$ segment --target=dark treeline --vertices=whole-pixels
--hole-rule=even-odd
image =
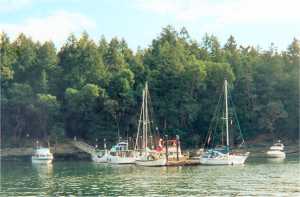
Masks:
[[[38,43],[21,33],[13,43],[6,34],[2,32],[0,45],[1,81],[1,125],[2,143],[7,141],[13,146],[19,145],[22,139],[59,139],[76,136],[91,141],[105,138],[111,142],[116,141],[118,132],[124,137],[135,136],[138,116],[144,84],[148,80],[155,120],[160,132],[172,136],[179,134],[185,146],[193,147],[201,144],[206,135],[225,78],[229,79],[231,92],[244,136],[247,140],[266,135],[276,137],[299,139],[299,69],[300,49],[299,40],[293,39],[285,51],[277,51],[273,44],[267,51],[249,46],[239,46],[231,35],[223,47],[215,36],[206,34],[200,42],[193,40],[184,27],[179,33],[168,25],[147,49],[138,49],[135,53],[128,47],[126,41],[114,38],[109,41],[103,37],[96,42],[90,38],[87,33],[83,33],[79,39],[72,34],[58,52],[52,42]]]

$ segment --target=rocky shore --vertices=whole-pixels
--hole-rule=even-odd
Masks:
[[[64,142],[50,147],[51,151],[54,155],[55,159],[78,159],[83,160],[90,159],[90,155],[78,149],[71,144],[73,143],[68,142]],[[16,159],[23,159],[30,158],[34,151],[34,148],[23,147],[21,148],[7,148],[1,149],[1,159],[5,160]]]

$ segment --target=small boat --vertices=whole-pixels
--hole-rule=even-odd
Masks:
[[[49,148],[39,147],[35,150],[35,152],[32,157],[32,162],[35,163],[43,163],[48,164],[52,162],[53,158],[53,154],[51,153]]]
[[[92,159],[94,162],[101,163],[106,163],[108,162],[109,152],[106,148],[106,141],[104,138],[104,150],[98,150],[96,146],[95,152],[92,155]]]
[[[216,123],[220,122],[224,123],[225,121],[226,137],[226,145],[224,146],[219,147],[211,148],[205,151],[205,152],[200,158],[200,164],[209,165],[229,165],[240,164],[244,164],[250,153],[248,152],[244,153],[240,153],[234,152],[230,149],[229,136],[229,123],[228,107],[228,103],[227,80],[225,80],[224,87],[224,96],[225,108],[225,112],[223,112],[219,109],[220,103],[222,96],[222,94],[219,100],[219,103],[215,112],[221,112],[225,114],[225,117],[220,118],[220,120],[217,116],[216,119],[214,116],[213,120],[216,120]],[[212,136],[210,135],[214,132],[210,129],[209,132],[206,143],[208,144],[211,142]],[[238,123],[238,128],[240,131],[241,135],[241,131]],[[217,128],[218,124],[217,126],[214,126],[214,128]],[[244,141],[242,138],[242,143],[244,143]],[[235,118],[237,119],[236,115]],[[223,128],[223,126],[220,127]],[[222,120],[224,121],[219,121]]]
[[[283,142],[282,144],[280,140],[278,140],[278,142],[272,145],[268,151],[266,153],[268,157],[273,158],[285,158],[286,156],[285,152],[284,151],[284,147]]]
[[[133,150],[129,150],[128,146],[128,142],[119,142],[118,144],[112,147],[110,151],[108,156],[107,157],[107,162],[113,164],[134,164],[135,162],[135,155]]]

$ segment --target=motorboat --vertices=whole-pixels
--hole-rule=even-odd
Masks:
[[[35,163],[46,163],[44,164],[52,163],[53,158],[53,154],[51,153],[49,148],[39,147],[35,150],[35,151],[33,155],[32,156],[32,162]]]
[[[270,147],[270,148],[266,153],[269,158],[285,158],[286,156],[285,152],[284,151],[284,144],[280,142],[282,141],[278,140],[278,142],[277,142]]]
[[[133,150],[129,150],[128,146],[128,142],[122,141],[124,142],[120,142],[116,145],[112,147],[107,157],[107,162],[113,164],[134,164],[135,162],[135,155]]]

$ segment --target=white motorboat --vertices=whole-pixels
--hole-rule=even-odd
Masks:
[[[230,151],[229,134],[229,126],[228,119],[229,121],[228,112],[228,103],[227,80],[225,80],[224,87],[224,93],[225,109],[225,113],[223,112],[225,116],[220,119],[214,117],[213,120],[217,120],[216,123],[221,122],[218,120],[223,120],[224,123],[225,121],[226,135],[226,145],[221,148],[213,148],[206,150],[204,154],[200,157],[200,164],[209,165],[229,165],[240,164],[244,164],[250,153],[249,152],[243,153],[234,153],[231,149]],[[212,136],[210,135],[214,132],[211,130],[209,130],[208,138],[206,143],[209,144],[211,140]],[[219,103],[215,112],[215,113],[220,112],[222,112],[218,106],[223,106],[220,103],[222,95],[221,96],[219,100]],[[240,131],[241,135],[241,131],[238,124],[238,128]],[[217,129],[217,126],[213,127]],[[236,115],[235,118],[237,119]],[[220,127],[223,128],[223,126]],[[238,123],[238,119],[237,122]]]
[[[107,162],[113,164],[134,164],[135,162],[135,155],[133,150],[129,150],[128,147],[128,142],[119,142],[118,144],[112,147],[107,158]]]
[[[36,149],[35,152],[32,157],[32,162],[35,163],[43,163],[47,164],[52,162],[53,158],[53,154],[51,153],[49,148],[46,148],[40,147]]]
[[[268,157],[273,158],[285,158],[286,156],[285,152],[284,151],[284,146],[281,142],[280,140],[272,146],[270,148],[266,153]]]

